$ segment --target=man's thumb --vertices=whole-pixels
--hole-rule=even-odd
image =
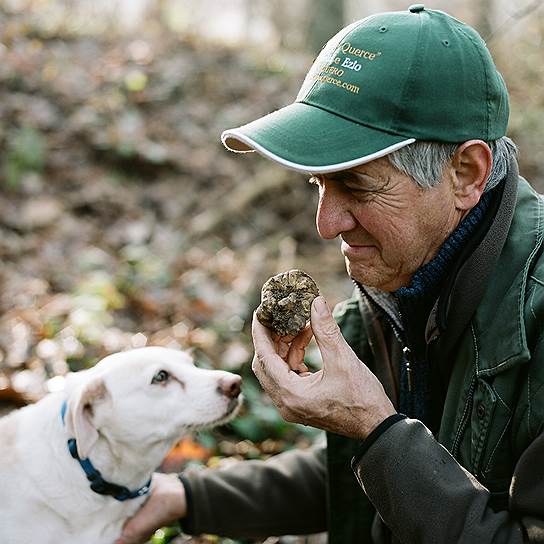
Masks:
[[[311,325],[317,344],[321,350],[332,351],[337,348],[339,341],[343,340],[339,328],[332,315],[323,296],[319,296],[314,299],[311,310]]]

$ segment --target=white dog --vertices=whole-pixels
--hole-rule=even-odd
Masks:
[[[5,544],[52,544],[72,542],[80,544],[111,544],[119,536],[124,521],[140,507],[148,493],[151,474],[178,439],[188,431],[222,424],[234,416],[240,404],[240,377],[232,373],[195,368],[186,352],[156,347],[147,347],[108,356],[91,369],[69,375],[65,392],[50,394],[37,403],[14,412],[0,420],[0,543]]]

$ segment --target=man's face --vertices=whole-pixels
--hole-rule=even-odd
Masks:
[[[340,235],[342,241],[341,248],[349,275],[361,284],[387,291],[392,291],[408,284],[415,271],[433,258],[441,245],[458,224],[464,213],[455,207],[454,194],[454,184],[447,168],[440,185],[429,189],[422,189],[409,177],[396,170],[384,157],[356,168],[332,174],[316,176],[310,180],[319,186],[319,201],[316,220],[317,230],[323,239],[333,239]]]

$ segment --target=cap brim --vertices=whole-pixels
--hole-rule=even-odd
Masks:
[[[264,156],[288,168],[306,173],[323,174],[352,168],[379,158],[414,142],[415,138],[408,138],[365,126],[317,107],[300,102],[296,102],[242,127],[226,130],[222,133],[221,140],[228,149],[235,152],[257,151]]]

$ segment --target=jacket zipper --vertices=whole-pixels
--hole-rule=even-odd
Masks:
[[[412,368],[413,358],[411,349],[405,345],[402,350],[404,356],[405,368],[407,376],[407,380],[408,390],[410,394],[412,391]]]
[[[407,378],[408,392],[411,396],[413,385],[413,375],[412,377],[413,367],[414,363],[413,352],[409,346],[405,336],[404,331],[402,331],[402,335],[400,336],[403,346],[402,350],[403,356],[403,360],[405,367],[406,374]],[[398,311],[401,322],[403,322],[403,315],[399,306]]]

